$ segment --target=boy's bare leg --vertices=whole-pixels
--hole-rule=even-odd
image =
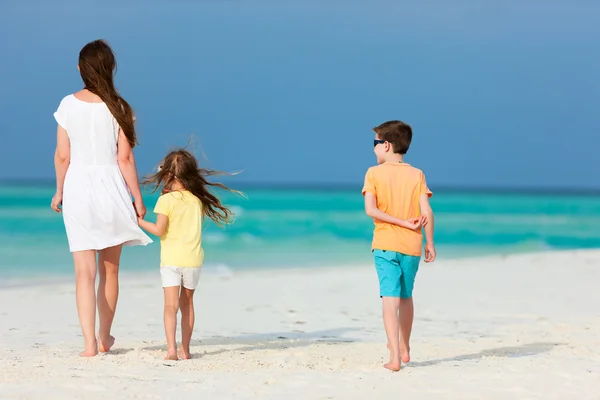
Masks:
[[[116,309],[119,292],[119,284],[118,280],[119,266],[122,244],[111,248],[104,249],[99,252],[98,264],[99,282],[97,296],[97,302],[99,317],[99,335],[98,350],[101,352],[108,352],[114,343],[115,339],[111,334],[111,329]]]
[[[400,353],[400,345],[399,341],[400,333],[400,323],[398,315],[400,304],[400,298],[396,297],[382,297],[383,309],[383,314],[384,324],[388,341],[388,346],[390,350],[390,362],[384,365],[384,367],[393,371],[399,371],[401,362]]]
[[[193,300],[194,290],[192,290],[182,287],[180,298],[181,319],[182,341],[180,352],[181,359],[191,359],[190,348],[190,344],[195,320],[195,316]]]
[[[399,316],[401,333],[400,342],[400,353],[402,362],[407,363],[410,361],[410,347],[409,343],[411,334],[414,316],[414,306],[412,297],[408,298],[400,298],[400,305]]]
[[[84,338],[84,351],[80,353],[80,356],[89,357],[97,355],[98,351],[95,333],[96,309],[96,295],[95,290],[96,268],[96,252],[92,250],[74,252],[73,254],[76,285],[76,301],[78,314],[81,327]]]
[[[164,360],[178,360],[177,351],[176,336],[177,314],[179,306],[179,294],[180,286],[164,287],[164,324],[167,343],[167,354]]]

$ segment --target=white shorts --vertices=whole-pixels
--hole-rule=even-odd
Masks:
[[[162,280],[162,288],[167,287],[182,286],[187,289],[194,290],[197,288],[202,267],[182,267],[166,266],[160,268]]]

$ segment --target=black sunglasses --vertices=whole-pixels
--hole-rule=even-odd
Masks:
[[[374,142],[374,147],[378,145],[378,144],[382,144],[386,142],[386,140],[381,140],[375,139]]]

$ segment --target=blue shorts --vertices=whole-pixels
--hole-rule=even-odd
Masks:
[[[380,297],[393,297],[408,298],[412,297],[413,288],[420,261],[420,256],[413,256],[387,250],[380,250],[376,249],[373,251],[375,264],[380,286]]]

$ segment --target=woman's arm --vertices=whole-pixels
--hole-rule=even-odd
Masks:
[[[159,237],[163,235],[166,229],[168,221],[168,218],[165,214],[157,214],[157,219],[156,223],[152,223],[141,218],[138,218],[138,222],[139,226],[150,233]]]
[[[56,193],[52,201],[52,207],[54,211],[59,212],[61,211],[60,206],[62,203],[62,198],[64,182],[70,163],[70,141],[67,132],[62,126],[58,125],[57,132],[57,144],[54,157],[54,161],[56,177]]]
[[[119,133],[117,146],[117,156],[119,167],[125,181],[131,192],[134,199],[134,203],[138,217],[144,218],[146,212],[141,193],[133,150],[122,130],[120,128]]]

